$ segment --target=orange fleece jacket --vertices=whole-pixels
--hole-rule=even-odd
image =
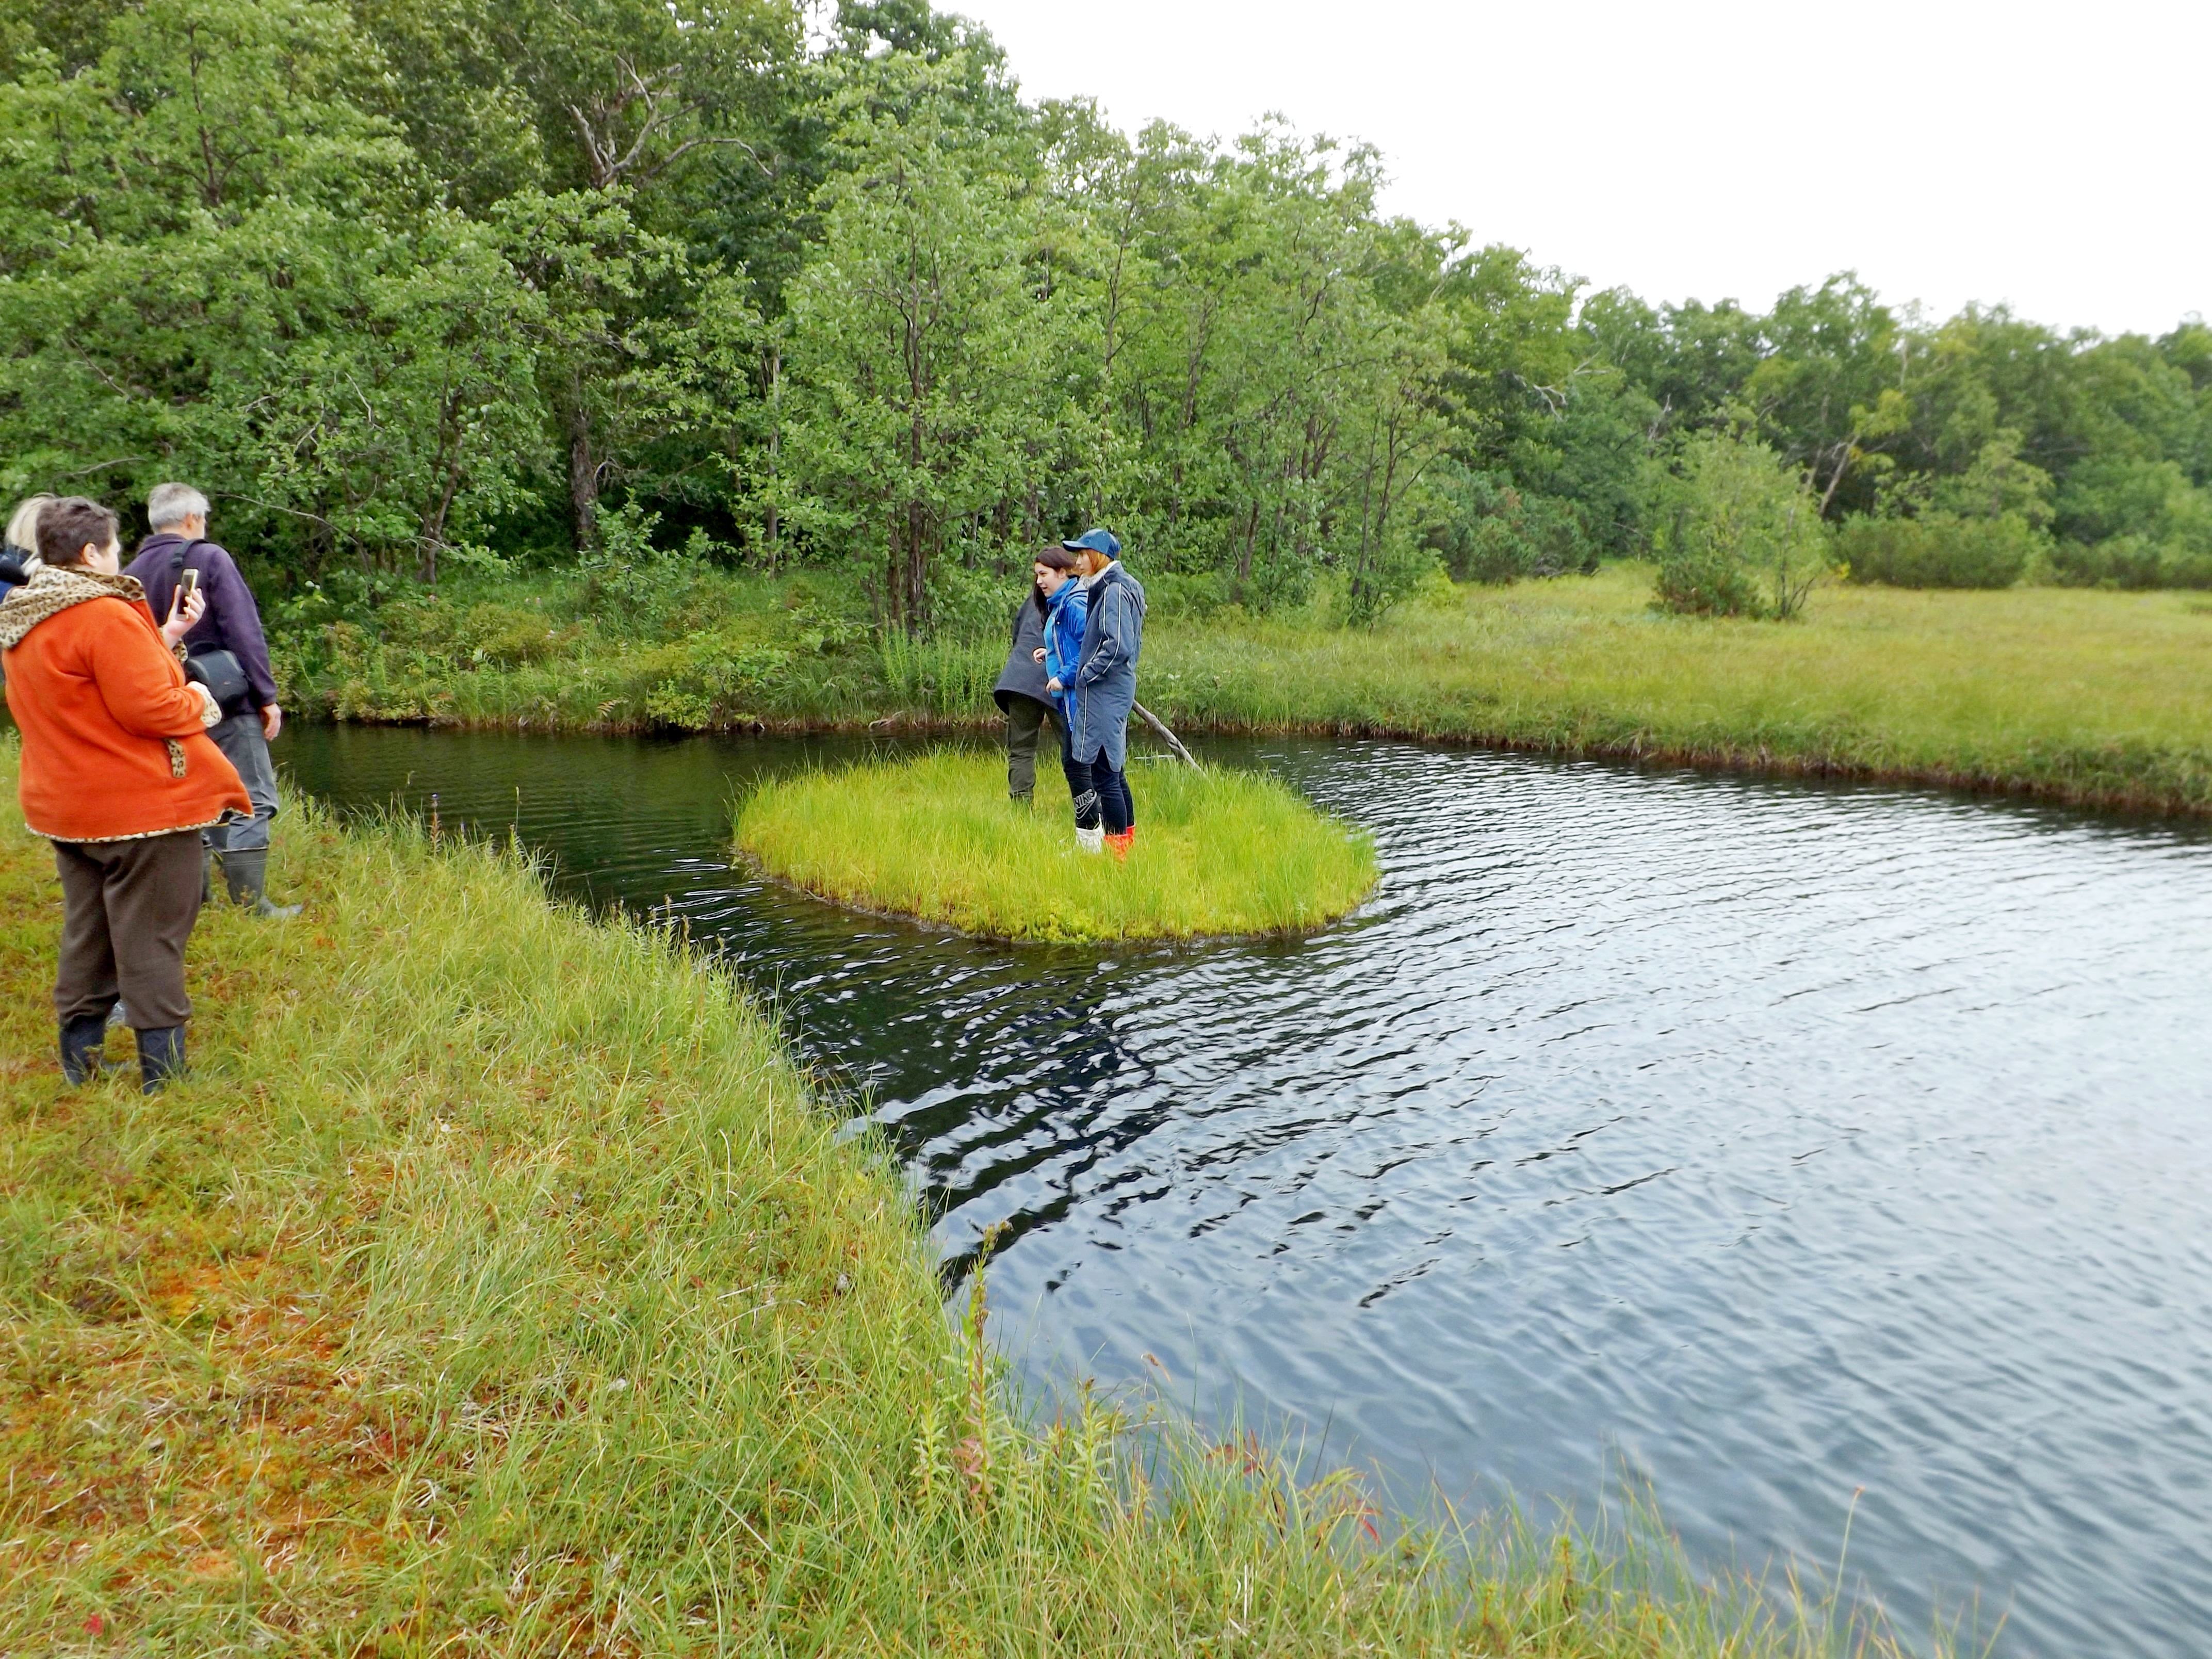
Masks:
[[[61,842],[90,842],[134,838],[212,825],[229,809],[249,815],[252,806],[237,773],[201,726],[201,703],[143,604],[107,596],[76,603],[38,623],[4,655],[7,702],[22,738],[19,800],[32,832]]]

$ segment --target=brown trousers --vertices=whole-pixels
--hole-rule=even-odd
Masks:
[[[199,911],[202,874],[201,832],[192,830],[126,841],[54,844],[65,906],[54,1001],[61,1023],[106,1012],[120,995],[127,1024],[136,1030],[183,1026],[191,1011],[185,984],[184,951]]]

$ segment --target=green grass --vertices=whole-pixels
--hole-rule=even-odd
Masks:
[[[1130,780],[1137,804],[1137,840],[1126,860],[1079,851],[1066,793],[1050,775],[1041,778],[1035,805],[1009,802],[1002,757],[943,749],[921,758],[810,773],[764,784],[742,806],[736,825],[738,845],[771,874],[839,904],[915,917],[999,939],[1074,941],[1293,933],[1317,927],[1346,915],[1371,890],[1377,873],[1370,841],[1363,834],[1322,815],[1278,780],[1255,772],[1139,766]]]
[[[549,905],[537,870],[502,848],[433,845],[405,825],[347,831],[295,805],[278,837],[283,885],[308,911],[283,927],[211,912],[191,943],[193,1079],[149,1101],[125,1081],[61,1087],[47,1007],[60,902],[44,842],[0,836],[0,1653],[550,1656],[738,1654],[1797,1656],[1894,1649],[1820,1600],[1693,1580],[1662,1534],[1645,1525],[1595,1537],[1518,1524],[1389,1534],[1347,1475],[1301,1480],[1267,1449],[1075,1398],[1047,1421],[1015,1413],[975,1318],[947,1319],[921,1223],[897,1173],[868,1139],[845,1139],[755,1006],[705,961],[659,934]],[[0,791],[15,787],[14,748],[0,744]]]
[[[1563,752],[1669,759],[1739,769],[1954,783],[2087,804],[2199,812],[2212,811],[2212,617],[2197,596],[2036,588],[1959,592],[1841,586],[1816,592],[1803,623],[1715,621],[1654,614],[1644,568],[1617,565],[1597,575],[1464,592],[1448,608],[1407,608],[1374,635],[1255,624],[1159,630],[1147,644],[1140,696],[1154,708],[1192,730],[1285,730],[1468,738]]]
[[[2212,611],[2201,596],[2045,588],[1949,592],[1843,585],[1815,592],[1803,622],[1777,623],[1669,617],[1651,611],[1648,568],[1620,564],[1594,576],[1474,589],[1399,609],[1372,630],[1323,627],[1310,618],[1154,618],[1146,643],[1139,696],[1181,730],[1416,736],[1747,769],[1950,783],[2082,804],[2200,813],[2212,811]],[[618,611],[591,611],[550,578],[544,592],[394,608],[385,641],[340,625],[281,652],[288,687],[302,706],[346,718],[562,730],[699,727],[989,729],[1000,722],[988,694],[1004,654],[996,642],[874,645],[835,591],[729,581],[629,637]]]

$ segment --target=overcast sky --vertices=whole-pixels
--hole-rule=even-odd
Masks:
[[[2188,313],[2212,313],[2212,1],[2087,0],[2075,5],[1883,0],[1820,7],[1726,0],[1583,0],[1571,6],[1455,0],[939,0],[985,24],[1004,46],[1028,97],[1091,94],[1129,131],[1158,115],[1202,134],[1232,135],[1273,110],[1306,130],[1367,140],[1383,150],[1392,181],[1385,209],[1525,248],[1540,262],[1655,300],[1735,297],[1761,309],[1785,288],[1851,268],[1889,300],[1947,315],[1968,301],[2010,302],[2020,314],[2057,325],[2164,332]]]

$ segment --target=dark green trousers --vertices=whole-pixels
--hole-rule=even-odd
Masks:
[[[1030,799],[1034,789],[1036,757],[1042,732],[1049,727],[1055,749],[1059,744],[1059,722],[1054,711],[1045,703],[1021,694],[1009,694],[1007,700],[1008,731],[1007,740],[1009,796],[1017,801]]]

